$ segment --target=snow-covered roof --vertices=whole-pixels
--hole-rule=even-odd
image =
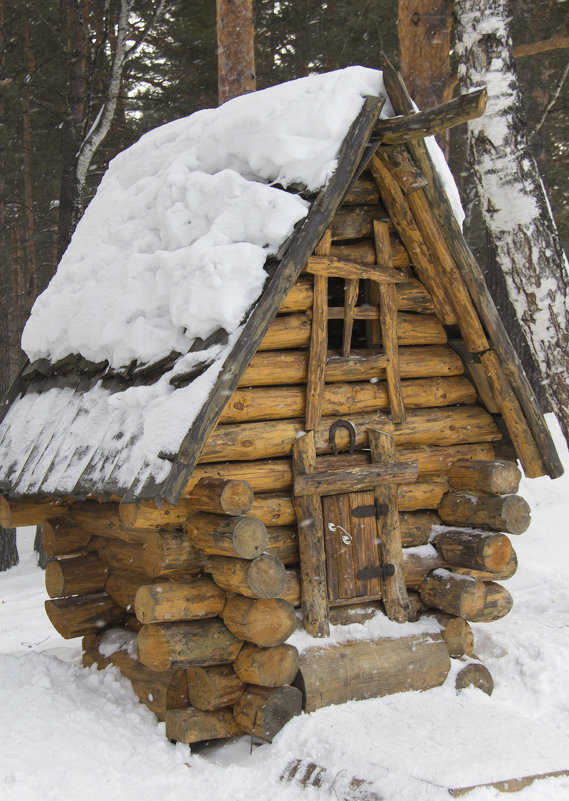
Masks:
[[[172,463],[159,454],[176,454],[224,371],[267,281],[268,260],[279,262],[300,222],[306,218],[317,190],[326,185],[336,168],[339,151],[367,96],[385,97],[381,72],[358,67],[304,78],[234,99],[217,109],[205,110],[152,131],[112,161],[96,195],[84,215],[50,285],[35,303],[21,343],[35,368],[21,398],[12,404],[0,428],[0,490],[16,495],[31,494],[84,495],[96,488],[121,495],[135,482],[139,488],[149,481],[155,486],[166,480]],[[381,114],[392,115],[388,101]]]

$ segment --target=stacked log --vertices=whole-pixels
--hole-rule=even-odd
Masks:
[[[517,560],[507,534],[520,534],[530,521],[526,504],[516,494],[520,476],[516,466],[496,460],[494,444],[502,437],[491,415],[476,402],[481,390],[466,377],[462,360],[448,344],[442,323],[458,323],[468,348],[483,351],[489,347],[481,327],[467,325],[471,310],[461,287],[444,288],[438,275],[455,275],[443,248],[432,238],[423,204],[402,199],[395,184],[406,176],[390,177],[387,161],[375,163],[375,175],[383,175],[383,190],[366,176],[355,184],[320,250],[287,296],[221,415],[177,506],[104,502],[0,501],[0,525],[42,524],[45,549],[53,560],[46,573],[48,614],[63,637],[84,636],[84,663],[113,664],[129,677],[140,699],[165,721],[168,737],[187,743],[246,732],[270,740],[292,714],[330,703],[441,684],[449,670],[449,658],[471,657],[474,637],[468,621],[491,621],[510,610],[511,596],[498,582],[514,574]],[[323,475],[337,469],[362,468],[370,463],[368,428],[380,429],[394,436],[396,468],[415,463],[419,478],[396,489],[405,579],[413,618],[435,614],[440,634],[311,649],[302,656],[286,641],[297,625],[295,609],[301,602],[299,542],[291,463],[292,444],[307,427],[315,431],[315,473]],[[351,282],[350,326],[361,333],[356,348],[323,348],[320,418],[308,427],[305,417],[310,343],[315,320],[313,302],[325,278],[332,294]],[[364,277],[376,273],[393,282],[395,335],[405,419],[394,423],[388,382],[390,361],[376,345],[382,343],[375,294],[361,282],[366,301],[356,306],[358,264]],[[386,218],[385,204],[392,207],[396,226],[388,231],[391,266],[378,265],[373,223]],[[137,646],[111,648],[101,632],[117,626],[138,628]],[[341,457],[332,456],[329,429],[339,417],[348,417],[355,430],[354,444],[342,428],[335,439]],[[329,305],[325,311],[332,328],[345,319],[346,307]],[[505,407],[495,380],[489,393],[489,411]],[[331,622],[343,619],[341,606],[330,610]],[[342,262],[342,278],[334,278],[332,265]]]

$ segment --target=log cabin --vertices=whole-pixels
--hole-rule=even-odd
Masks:
[[[537,402],[457,221],[450,178],[429,137],[484,112],[483,89],[425,112],[416,112],[398,73],[387,63],[383,73],[354,68],[249,95],[154,132],[112,164],[50,286],[35,306],[22,341],[29,357],[2,405],[0,431],[0,526],[41,525],[48,554],[46,615],[63,638],[83,637],[84,666],[117,667],[175,740],[189,743],[250,733],[270,742],[292,716],[330,704],[443,684],[454,660],[460,660],[456,687],[474,684],[491,691],[491,676],[475,658],[471,622],[493,622],[508,613],[514,601],[502,583],[514,574],[518,561],[510,538],[524,533],[530,521],[528,504],[517,493],[520,477],[559,476],[563,469]],[[288,169],[299,141],[309,139],[318,116],[334,133],[302,155],[305,165]],[[362,636],[331,642],[331,627],[362,622]],[[218,220],[229,213],[230,223],[216,240]],[[151,275],[139,299],[136,282]],[[159,294],[170,280],[167,302]]]

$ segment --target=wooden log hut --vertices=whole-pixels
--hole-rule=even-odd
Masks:
[[[544,419],[461,231],[425,138],[484,112],[485,91],[474,92],[430,111],[415,113],[400,77],[388,63],[382,77],[395,118],[379,118],[386,97],[367,96],[343,140],[332,175],[318,192],[295,184],[286,191],[301,196],[308,213],[265,264],[268,278],[235,334],[219,329],[179,352],[149,363],[136,359],[123,369],[73,351],[27,362],[3,404],[0,436],[0,526],[43,525],[43,543],[48,555],[46,613],[62,637],[83,637],[84,665],[115,666],[131,681],[138,696],[166,725],[167,736],[186,743],[250,733],[270,741],[294,714],[329,704],[442,684],[453,660],[471,656],[475,647],[469,621],[492,622],[509,612],[513,599],[501,583],[515,572],[517,560],[510,536],[522,534],[529,524],[529,507],[516,493],[521,475],[557,477],[563,472]],[[151,423],[111,414],[108,398],[166,382],[170,396],[184,403],[210,369],[216,374],[175,450],[168,436],[153,460],[139,445]],[[379,614],[402,624],[402,635],[327,646],[330,626],[364,619]],[[288,641],[300,625],[315,641],[301,653]],[[431,634],[412,627],[427,616],[434,623]],[[168,429],[162,414],[157,431]]]

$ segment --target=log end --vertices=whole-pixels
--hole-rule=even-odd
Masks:
[[[144,625],[138,634],[137,639],[137,644],[139,659],[141,663],[152,670],[161,671],[168,670],[171,666],[171,650],[164,632],[160,626],[156,625]]]
[[[262,554],[266,548],[268,541],[268,534],[265,526],[259,519],[252,517],[243,517],[236,526],[233,533],[233,544],[236,554],[245,559],[254,559]]]
[[[473,660],[460,668],[455,679],[455,687],[457,691],[472,687],[478,688],[491,697],[494,687],[493,679],[489,670],[482,664]]]

